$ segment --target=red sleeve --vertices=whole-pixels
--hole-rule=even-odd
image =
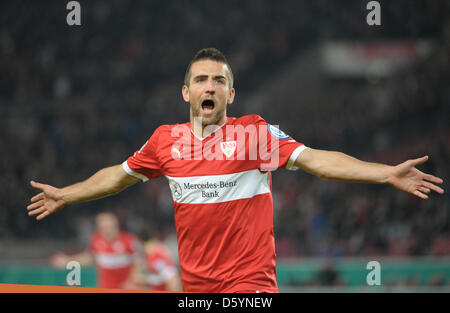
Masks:
[[[257,115],[255,115],[256,123],[258,126],[258,145],[260,160],[260,170],[274,170],[280,168],[292,170],[298,169],[294,166],[294,162],[298,156],[306,147],[303,143],[297,141],[279,129],[277,125],[272,125],[266,122],[264,119]]]
[[[161,132],[161,127],[158,127],[153,134],[147,142],[137,151],[124,162],[123,161],[122,165],[125,171],[129,174],[142,180],[142,181],[163,176],[160,167],[160,163],[157,156],[159,139]]]

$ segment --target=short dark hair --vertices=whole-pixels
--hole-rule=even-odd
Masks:
[[[230,66],[226,58],[222,52],[215,48],[204,48],[200,50],[199,50],[189,64],[186,71],[184,81],[185,85],[189,86],[190,76],[191,72],[190,74],[192,64],[198,61],[205,60],[210,60],[225,64],[228,67],[230,75],[229,79],[230,81],[230,87],[233,87],[233,83],[234,77]]]

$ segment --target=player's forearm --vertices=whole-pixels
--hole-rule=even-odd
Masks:
[[[382,183],[387,183],[393,167],[388,165],[362,161],[340,152],[320,150],[315,150],[311,156],[311,161],[304,165],[300,166],[309,172],[322,178],[353,182]]]
[[[389,177],[391,167],[387,165],[383,164],[362,161],[340,152],[331,151],[328,159],[323,168],[323,177],[329,179],[333,179],[345,181],[356,182],[381,183],[386,183]]]
[[[91,253],[87,252],[81,252],[81,253],[70,256],[68,257],[80,263],[81,266],[89,266],[93,264],[94,263],[94,259]]]
[[[89,178],[84,181],[60,189],[59,193],[60,197],[64,202],[66,204],[70,204],[98,199],[115,194],[123,190],[127,186],[118,179],[117,170],[120,165],[106,168],[99,171]]]

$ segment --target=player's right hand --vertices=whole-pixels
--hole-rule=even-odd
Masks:
[[[67,255],[61,252],[58,252],[50,257],[50,262],[52,266],[59,269],[63,269],[66,268],[67,262],[68,264],[71,260],[71,258]]]
[[[31,204],[27,208],[29,216],[37,215],[36,219],[40,220],[55,212],[64,207],[65,203],[61,198],[59,194],[59,189],[52,186],[31,181],[30,183],[32,187],[36,188],[41,190],[42,192],[38,194],[31,198]]]

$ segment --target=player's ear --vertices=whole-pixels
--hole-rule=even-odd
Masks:
[[[183,85],[182,90],[182,95],[185,102],[189,102],[190,101],[189,92],[189,87],[187,85]]]
[[[230,93],[230,97],[228,99],[227,104],[229,104],[233,103],[235,95],[235,89],[233,88],[231,88]]]

